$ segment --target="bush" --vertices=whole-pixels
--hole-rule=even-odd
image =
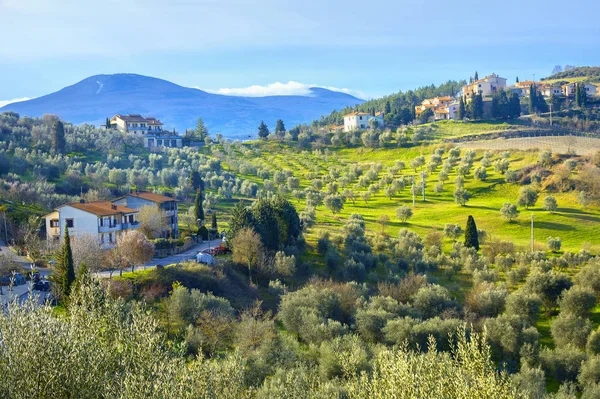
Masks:
[[[556,252],[560,251],[562,242],[560,238],[558,237],[548,237],[547,241],[548,247],[548,249],[552,251],[552,252]]]
[[[449,291],[445,288],[435,284],[433,284],[419,289],[414,296],[413,300],[413,304],[416,310],[422,314],[424,318],[430,318],[441,315],[445,311],[455,306],[455,302],[451,299]]]
[[[521,319],[526,320],[530,325],[534,325],[538,319],[542,302],[538,295],[529,293],[523,290],[518,290],[511,293],[506,299],[506,314],[516,316]]]
[[[527,321],[516,316],[502,315],[495,318],[487,319],[484,324],[487,332],[486,337],[490,345],[495,358],[500,361],[507,363],[507,366],[514,370],[518,369],[519,362],[521,358],[531,361],[537,357],[539,342],[539,333],[535,327],[531,327]]]
[[[556,211],[558,206],[555,197],[551,196],[547,196],[544,198],[544,202],[543,209],[547,211],[552,212]]]
[[[542,350],[540,354],[541,363],[545,371],[560,383],[568,381],[572,382],[576,381],[578,375],[581,368],[582,363],[586,358],[585,353],[571,346],[565,346],[553,350],[547,349]]]
[[[518,216],[519,215],[519,211],[517,209],[516,205],[509,203],[504,203],[501,209],[500,208],[500,213],[504,219],[508,220],[509,222],[513,222]]]
[[[357,373],[369,369],[369,353],[365,344],[356,336],[348,336],[336,337],[331,341],[322,342],[319,349],[320,358],[319,359],[319,373],[323,379],[331,379],[343,376],[343,368],[349,369]]]
[[[592,330],[592,323],[587,319],[572,314],[560,312],[562,313],[554,319],[551,324],[551,333],[555,343],[558,347],[572,345],[581,349],[585,348],[589,336]]]
[[[597,298],[594,292],[588,288],[575,286],[570,289],[563,292],[561,299],[559,301],[559,306],[562,313],[567,313],[586,318],[589,317],[591,310],[596,306]]]

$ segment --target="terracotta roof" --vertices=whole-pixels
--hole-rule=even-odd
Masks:
[[[162,123],[157,119],[153,117],[144,117],[139,114],[132,114],[122,115],[118,114],[114,116],[111,119],[119,118],[124,121],[129,122],[145,122],[152,125],[162,125]]]
[[[436,113],[446,114],[450,112],[448,110],[444,108],[439,108],[441,109],[436,109],[435,112]]]
[[[144,199],[158,203],[162,203],[172,201],[177,201],[177,200],[171,197],[166,196],[150,192],[141,192],[143,191],[135,192],[135,191],[128,194],[126,195]]]
[[[443,96],[439,97],[435,97],[439,100],[442,101],[451,101],[452,99],[452,97],[450,96]]]
[[[344,115],[344,117],[349,116],[366,115],[370,115],[369,113],[363,112],[354,112]]]
[[[98,216],[107,216],[125,213],[136,213],[139,211],[120,205],[113,204],[109,201],[92,201],[94,202],[89,202],[79,203],[81,202],[68,203],[59,207],[70,206],[74,208],[94,214]]]

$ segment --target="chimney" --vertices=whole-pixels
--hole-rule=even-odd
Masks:
[[[80,204],[84,204],[85,202],[85,200],[84,199],[80,199],[79,203],[80,201]]]
[[[113,210],[117,210],[117,205],[115,204],[111,204],[111,209]]]

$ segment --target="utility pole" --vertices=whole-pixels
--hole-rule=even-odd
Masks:
[[[553,123],[552,114],[552,103],[551,100],[549,105],[550,107],[550,125],[552,128]]]
[[[423,202],[427,201],[426,200],[425,193],[425,174],[424,169],[421,173],[422,181],[422,190]]]
[[[534,215],[532,211],[531,218],[531,251],[533,254],[534,250]]]
[[[411,187],[412,197],[413,204],[413,208],[415,208],[415,188],[414,179],[414,175],[412,175],[411,178],[412,183]]]

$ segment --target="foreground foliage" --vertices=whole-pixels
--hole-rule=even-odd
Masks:
[[[464,328],[458,331],[455,345],[450,353],[437,352],[432,338],[427,353],[414,352],[404,347],[379,349],[370,369],[364,367],[364,360],[356,350],[350,349],[341,353],[341,379],[324,380],[314,365],[298,363],[296,367],[279,370],[259,387],[246,384],[247,373],[251,371],[242,352],[235,352],[223,358],[206,359],[201,356],[191,360],[184,355],[183,348],[170,344],[159,330],[157,322],[139,304],[110,299],[98,284],[90,283],[79,287],[73,292],[70,306],[66,315],[57,316],[49,306],[36,306],[34,299],[22,305],[13,302],[0,317],[0,395],[4,398],[235,398],[255,397],[284,398],[388,397],[421,398],[520,398],[507,376],[496,372],[483,337],[476,334],[466,337]]]

